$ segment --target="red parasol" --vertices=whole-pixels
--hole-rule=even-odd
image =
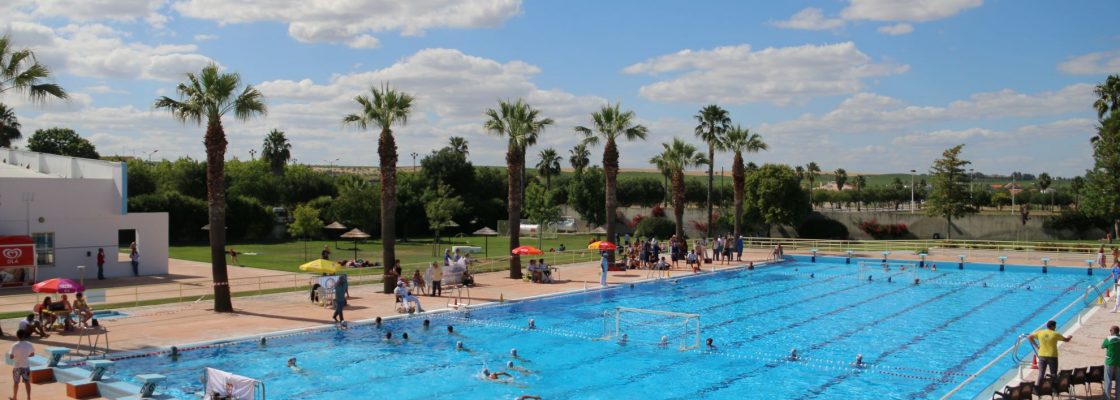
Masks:
[[[617,245],[613,243],[606,241],[599,241],[587,246],[591,250],[608,251],[612,251],[617,250]]]
[[[75,293],[84,291],[84,287],[80,284],[71,280],[63,278],[55,278],[40,282],[32,286],[32,290],[37,293]]]
[[[537,248],[533,246],[529,245],[523,245],[525,246],[520,246],[511,250],[511,254],[518,255],[541,255],[545,253]]]

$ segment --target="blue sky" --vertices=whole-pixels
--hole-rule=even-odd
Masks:
[[[7,92],[0,100],[15,107],[26,137],[39,127],[66,126],[91,139],[104,154],[203,158],[202,128],[182,125],[149,106],[158,95],[170,95],[183,74],[214,61],[265,92],[270,115],[244,123],[226,120],[230,157],[247,158],[271,128],[286,131],[298,163],[376,165],[375,133],[341,127],[341,117],[358,109],[351,98],[384,81],[417,97],[416,109],[407,126],[396,129],[402,166],[411,164],[410,152],[429,153],[455,135],[467,137],[475,164],[496,165],[503,163],[503,142],[484,133],[482,112],[502,99],[524,98],[556,121],[530,153],[552,146],[564,155],[578,140],[571,127],[589,123],[589,114],[610,101],[634,111],[651,132],[647,141],[621,147],[623,167],[648,168],[647,160],[674,136],[693,140],[694,114],[705,104],[717,103],[731,111],[732,120],[761,134],[772,150],[748,157],[753,161],[804,164],[814,160],[826,170],[845,167],[851,174],[925,170],[944,149],[960,143],[977,170],[992,173],[1025,172],[1075,176],[1091,165],[1089,144],[1096,121],[1092,106],[1092,86],[1120,68],[1120,36],[1107,29],[1120,7],[1116,1],[902,0],[768,1],[558,1],[474,0],[304,2],[297,0],[12,0],[0,6],[0,24],[19,45],[33,48],[74,96],[70,101],[35,105]],[[730,155],[716,155],[717,167],[729,167]]]

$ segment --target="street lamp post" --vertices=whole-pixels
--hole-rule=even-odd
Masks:
[[[974,173],[974,169],[969,168],[970,186],[970,202],[973,202],[973,187]]]
[[[915,176],[916,170],[910,170],[912,179],[911,180],[911,196],[910,209],[912,215],[915,210],[915,190],[914,186]]]
[[[410,154],[413,160],[413,170],[411,171],[415,172],[417,171],[416,166],[416,160],[419,155],[417,152],[413,152]]]
[[[156,149],[149,152],[148,153],[148,163],[151,163],[152,161],[152,155],[160,150]]]
[[[323,161],[329,164],[329,175],[333,176],[336,175],[334,169],[334,165],[338,160],[339,162],[340,158],[337,158],[333,160],[325,160]]]
[[[1012,184],[1009,190],[1011,193],[1011,198],[1012,202],[1011,213],[1013,214],[1015,213],[1016,199],[1016,192],[1017,178],[1018,172],[1012,172],[1012,177],[1013,179]]]
[[[254,161],[255,161],[255,154],[258,152],[254,149],[250,149],[249,152],[251,156],[251,160]]]

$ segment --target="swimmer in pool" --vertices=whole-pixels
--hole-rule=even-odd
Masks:
[[[385,342],[386,341],[388,341],[392,340],[392,337],[393,335],[391,331],[387,331],[384,337]]]
[[[492,372],[485,368],[482,372],[482,377],[485,379],[497,381],[503,377],[509,378],[503,381],[507,382],[512,382],[513,376],[507,372],[501,371],[496,372]]]
[[[710,349],[716,349],[716,347],[713,342],[713,339],[711,338],[707,338],[706,341],[706,346]]]
[[[541,397],[537,395],[521,395],[515,400],[541,400]]]
[[[535,321],[536,320],[531,318],[528,320],[527,329],[536,329]]]
[[[524,359],[520,357],[517,349],[515,348],[514,348],[510,350],[510,354],[511,358],[518,360],[524,360]]]
[[[659,347],[665,347],[669,344],[667,336],[662,336],[658,344]]]
[[[799,356],[796,348],[792,348],[788,358],[789,361],[797,361],[799,360]]]
[[[297,360],[294,356],[287,361],[287,367],[294,372],[302,372],[302,368],[300,368],[297,364]]]
[[[457,341],[455,346],[456,350],[457,351],[470,352],[470,350],[464,346],[463,342],[461,341]]]
[[[507,369],[520,372],[521,374],[526,375],[530,375],[534,373],[534,371],[518,366],[513,363],[513,361],[508,361],[506,365]]]
[[[447,330],[448,334],[456,336],[462,336],[461,334],[457,333],[452,325],[448,325],[447,328]]]
[[[854,367],[861,368],[865,366],[865,365],[862,359],[862,354],[857,354],[856,360],[852,362],[852,366]]]
[[[406,342],[409,338],[409,337],[406,331],[402,335],[402,340],[406,340]]]
[[[623,334],[619,339],[617,342],[620,345],[626,345],[628,341],[628,336],[627,334]]]
[[[430,328],[430,320],[426,319],[423,322],[423,328],[426,330]]]

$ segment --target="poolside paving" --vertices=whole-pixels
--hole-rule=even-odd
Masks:
[[[303,291],[238,298],[233,300],[236,313],[214,313],[211,301],[190,302],[153,306],[119,309],[130,316],[102,321],[108,330],[113,352],[152,349],[236,337],[260,335],[278,331],[322,326],[331,323],[332,310],[310,303],[308,293]],[[556,284],[536,284],[508,278],[508,271],[476,274],[477,285],[471,289],[472,305],[597,287],[599,279],[599,265],[596,261],[560,266]],[[381,284],[351,286],[349,304],[345,311],[347,320],[361,320],[396,315],[393,295],[380,293]],[[32,340],[38,353],[48,346],[76,347],[79,335],[70,333],[56,333],[42,340],[36,336]],[[34,399],[66,398],[64,384],[33,385]],[[646,279],[646,270],[609,272],[608,285],[617,285]],[[446,289],[443,297],[420,296],[420,301],[428,311],[446,308],[448,299]],[[10,366],[0,366],[0,393],[6,393],[11,384]],[[745,252],[742,263],[764,261],[769,251],[758,250]],[[8,347],[19,320],[12,319],[0,322],[8,336],[3,337]],[[721,270],[742,264],[706,264],[703,271]],[[693,273],[682,268],[671,271],[672,276]]]

